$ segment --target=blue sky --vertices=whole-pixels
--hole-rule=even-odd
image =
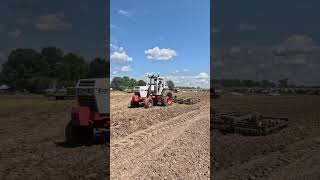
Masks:
[[[214,24],[214,59],[211,77],[218,78],[266,79],[277,81],[281,78],[288,78],[297,83],[306,84],[320,84],[320,24],[316,22],[320,15],[320,1],[312,0],[305,1],[299,0],[267,0],[263,1],[241,0],[214,0],[214,15],[212,19]],[[113,47],[111,53],[118,52],[114,57],[119,60],[124,59],[133,60],[129,62],[111,62],[111,76],[122,76],[126,75],[139,79],[144,79],[146,72],[157,72],[181,84],[208,86],[210,64],[209,57],[209,28],[209,0],[114,0],[110,0],[111,30],[111,43]],[[107,10],[106,1],[96,0],[92,1],[60,0],[1,0],[0,5],[0,65],[4,62],[8,54],[15,48],[31,48],[38,49],[48,46],[56,46],[66,52],[73,52],[89,59],[106,55],[105,48]],[[280,58],[273,51],[278,49],[286,50]],[[148,55],[153,57],[148,59]],[[144,53],[148,50],[149,54]]]
[[[214,15],[213,19],[214,29],[214,60],[212,64],[212,68],[213,72],[212,77],[217,78],[235,78],[259,80],[267,79],[277,82],[279,79],[288,78],[290,82],[297,84],[316,85],[320,85],[320,32],[320,24],[316,22],[320,15],[319,7],[320,1],[312,0],[305,1],[299,0],[270,0],[260,1],[244,0],[240,1],[236,0],[214,1]],[[280,51],[282,53],[275,53]]]
[[[110,5],[110,19],[111,23],[110,27],[111,53],[111,77],[120,76],[127,76],[138,79],[145,79],[147,73],[158,73],[174,81],[176,85],[183,85],[209,87],[210,59],[210,11],[209,0],[196,1],[194,0],[187,0],[183,1],[177,0],[164,0],[160,1],[156,0],[111,0]]]
[[[94,0],[95,1],[59,0],[52,1],[50,0],[4,0],[0,2],[0,40],[0,65],[5,60],[7,55],[15,48],[31,48],[38,49],[49,46],[55,46],[61,49],[65,52],[72,52],[85,57],[89,60],[95,57],[102,57],[106,55],[105,50],[106,28],[107,6],[106,1]]]

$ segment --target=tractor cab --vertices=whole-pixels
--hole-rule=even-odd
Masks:
[[[164,78],[159,76],[158,74],[158,76],[152,75],[153,76],[149,76],[147,77],[151,80],[147,83],[147,86],[151,89],[149,90],[150,94],[155,95],[161,95],[161,94],[164,89],[168,89],[168,87]]]
[[[172,92],[169,89],[167,85],[166,80],[158,75],[150,75],[152,76],[148,76],[149,80],[149,82],[147,82],[146,86],[138,86],[134,87],[134,94],[130,103],[130,107],[136,107],[140,105],[144,105],[146,108],[151,107],[155,104],[164,106],[171,105],[173,96]]]

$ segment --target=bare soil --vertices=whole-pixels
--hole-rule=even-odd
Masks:
[[[289,118],[289,126],[285,129],[273,134],[267,136],[251,137],[232,134],[223,135],[218,130],[212,130],[211,135],[211,146],[212,150],[211,163],[212,168],[211,175],[213,179],[277,179],[308,179],[315,180],[320,179],[320,117],[319,113],[320,101],[320,96],[281,96],[277,97],[257,95],[249,96],[250,95],[237,96],[225,95],[219,100],[215,100],[215,106],[218,111],[223,112],[227,112],[234,111],[244,113],[255,112],[259,112],[266,116],[283,117]]]
[[[209,166],[210,162],[209,143],[209,103],[209,93],[199,92],[179,93],[175,94],[180,97],[189,97],[200,98],[201,102],[193,105],[175,104],[168,107],[157,106],[147,109],[142,107],[138,108],[128,108],[132,94],[128,93],[112,92],[111,98],[111,179],[209,179]]]
[[[105,145],[95,144],[76,146],[72,147],[64,144],[64,129],[70,119],[70,111],[71,107],[76,106],[76,101],[69,100],[63,101],[50,101],[41,96],[27,95],[0,95],[0,179],[103,179],[109,176],[107,169],[109,165],[108,157],[109,153],[109,146]]]

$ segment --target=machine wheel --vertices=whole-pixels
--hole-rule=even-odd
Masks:
[[[153,99],[149,98],[148,97],[145,101],[145,103],[144,107],[147,108],[151,108],[154,104]]]
[[[135,108],[139,106],[139,103],[135,102],[132,100],[131,101],[129,107],[131,108]]]
[[[172,92],[168,90],[164,90],[162,94],[162,105],[164,106],[168,106],[172,104],[173,98],[173,94]]]
[[[255,124],[256,126],[261,127],[263,123],[263,118],[261,114],[257,113],[253,113],[249,115],[249,120],[250,122]]]
[[[93,129],[91,128],[79,127],[72,125],[72,124],[70,120],[65,129],[65,140],[68,145],[75,145],[79,144],[88,143],[93,137]]]

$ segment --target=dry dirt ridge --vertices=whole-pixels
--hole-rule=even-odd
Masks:
[[[125,107],[120,107],[123,109],[110,109],[114,112],[121,111],[126,111],[128,119],[137,124],[134,129],[130,129],[130,133],[126,134],[122,133],[127,126],[121,127],[121,122],[118,122],[124,118],[118,114],[112,114],[113,126],[115,123],[118,127],[112,126],[110,131],[114,131],[111,143],[111,179],[209,179],[209,102],[208,100],[193,106],[175,104],[170,107],[154,107],[150,109],[139,108],[135,109],[128,109]],[[120,105],[121,103],[126,105],[131,96],[124,94],[115,94],[110,101],[118,101]],[[155,120],[154,123],[144,120],[139,122],[139,118],[133,118],[137,116],[141,118],[145,117],[151,120]],[[172,113],[171,117],[167,114]],[[209,96],[205,95],[204,99]]]

